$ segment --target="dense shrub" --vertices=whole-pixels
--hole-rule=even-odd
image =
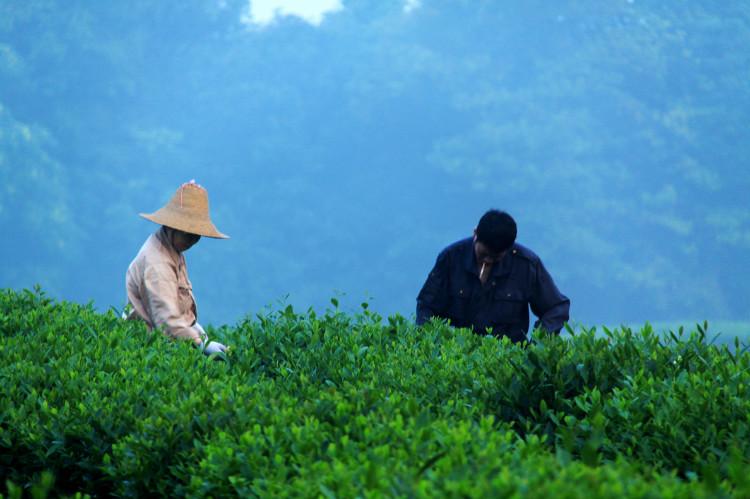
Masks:
[[[245,320],[235,327],[209,328],[210,335],[232,346],[226,363],[201,357],[191,346],[147,332],[142,324],[122,321],[116,312],[96,313],[91,306],[54,302],[39,292],[0,291],[0,478],[28,488],[53,475],[55,493],[135,496],[150,494],[186,496],[260,495],[349,496],[515,495],[573,497],[651,496],[699,497],[750,496],[750,354],[739,348],[716,347],[705,340],[705,329],[664,339],[651,330],[579,331],[572,338],[540,337],[531,345],[521,346],[451,328],[437,321],[419,329],[400,316],[384,319],[364,308],[360,314],[346,314],[334,308],[323,314],[295,312],[291,307]]]

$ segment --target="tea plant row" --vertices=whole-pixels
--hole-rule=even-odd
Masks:
[[[536,336],[530,345],[516,345],[435,322],[420,328],[400,316],[384,318],[364,308],[359,314],[343,313],[334,307],[323,314],[286,309],[249,317],[233,327],[209,328],[209,333],[232,347],[225,363],[206,359],[189,346],[146,331],[142,324],[124,321],[113,311],[101,314],[89,306],[53,301],[40,292],[7,290],[0,292],[0,477],[9,492],[41,486],[55,494],[208,496],[253,495],[328,497],[387,496],[672,497],[740,497],[750,495],[750,354],[737,345],[733,349],[709,343],[704,326],[689,334],[680,331],[665,340],[647,326],[641,330],[579,331],[566,338]]]

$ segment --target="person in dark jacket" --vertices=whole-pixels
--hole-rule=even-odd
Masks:
[[[448,319],[453,326],[471,328],[476,333],[493,335],[498,337],[507,336],[514,342],[525,341],[529,325],[529,306],[538,319],[533,326],[547,332],[558,334],[569,318],[570,300],[560,292],[539,257],[533,251],[515,242],[518,229],[513,218],[503,211],[490,210],[482,216],[473,236],[453,243],[441,252],[417,298],[417,324],[422,325],[433,317]]]

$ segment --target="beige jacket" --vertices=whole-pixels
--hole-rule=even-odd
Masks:
[[[168,335],[174,338],[189,339],[200,344],[204,331],[197,321],[197,310],[191,283],[188,277],[184,255],[175,250],[170,239],[169,229],[163,227],[148,238],[126,272],[126,288],[129,302],[133,309],[127,319],[143,319],[150,329],[160,327]]]

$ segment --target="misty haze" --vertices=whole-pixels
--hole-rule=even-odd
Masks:
[[[502,1],[386,0],[295,2],[231,0],[70,2],[1,0],[0,5],[0,164],[1,288],[41,288],[52,297],[120,310],[126,304],[124,273],[146,238],[159,227],[137,216],[165,205],[180,185],[193,179],[208,190],[213,221],[231,240],[204,239],[185,253],[202,324],[232,324],[267,307],[324,310],[335,297],[345,310],[357,310],[363,301],[381,315],[400,313],[413,321],[417,295],[441,248],[471,234],[480,216],[489,208],[505,209],[518,221],[518,241],[540,254],[560,290],[570,298],[573,325],[712,322],[731,334],[750,335],[750,204],[750,13],[747,2],[641,1],[514,2]]]

